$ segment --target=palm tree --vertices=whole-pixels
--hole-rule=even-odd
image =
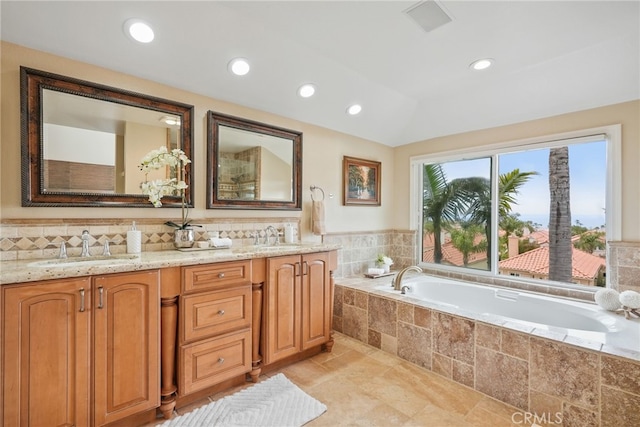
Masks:
[[[569,157],[568,146],[549,149],[549,179],[550,201],[549,232],[549,279],[564,282],[572,282],[572,260],[570,192]]]
[[[574,247],[583,251],[587,252],[591,254],[597,249],[604,250],[606,246],[604,240],[605,232],[586,232],[581,234],[578,240],[574,243]]]
[[[434,263],[442,263],[442,251],[441,232],[445,224],[464,220],[476,224],[484,226],[485,233],[487,257],[487,267],[491,268],[491,249],[489,244],[491,237],[491,195],[490,182],[487,178],[473,177],[457,179],[448,182],[440,164],[425,165],[423,181],[423,215],[425,230],[432,230],[434,238]],[[506,216],[516,202],[514,195],[536,172],[520,172],[518,168],[499,176],[499,216]]]
[[[451,244],[463,254],[463,263],[464,267],[468,267],[469,255],[473,253],[479,253],[487,250],[488,243],[486,239],[483,239],[476,244],[475,242],[479,234],[483,233],[483,229],[482,225],[466,221],[460,221],[457,227],[449,227],[447,228],[451,235]]]
[[[499,219],[506,218],[517,203],[515,196],[523,185],[534,175],[538,175],[536,171],[526,172],[522,172],[517,168],[499,176],[498,189],[498,213]],[[491,238],[491,197],[490,182],[482,178],[471,178],[467,188],[473,193],[475,193],[474,201],[469,207],[470,219],[477,223],[485,225],[485,237],[488,243]],[[490,244],[487,247],[487,269],[491,268],[492,257]]]
[[[464,210],[464,206],[460,196],[460,180],[454,180],[448,183],[444,172],[440,164],[429,164],[424,166],[423,187],[423,213],[424,229],[431,229],[434,239],[434,263],[440,264],[442,260],[442,247],[441,234],[444,224],[455,222],[459,217],[459,213]]]

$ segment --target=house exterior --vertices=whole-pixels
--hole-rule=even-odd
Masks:
[[[544,246],[501,261],[499,263],[499,274],[528,278],[542,279],[545,280],[549,278],[549,246]],[[606,265],[606,259],[588,253],[572,247],[572,277],[574,283],[590,286],[597,286],[604,283],[605,279]]]

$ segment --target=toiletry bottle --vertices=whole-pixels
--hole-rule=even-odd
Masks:
[[[131,230],[127,231],[127,253],[132,254],[137,254],[141,253],[141,239],[142,241],[141,231],[137,230],[135,222],[134,220]]]
[[[284,227],[284,237],[285,243],[293,243],[294,239],[293,238],[293,227],[290,223],[286,223]]]

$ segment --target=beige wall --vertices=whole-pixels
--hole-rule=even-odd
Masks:
[[[394,183],[395,191],[393,228],[405,229],[409,227],[409,171],[410,157],[414,156],[482,146],[498,143],[503,143],[541,136],[617,124],[622,124],[622,241],[640,241],[640,100],[629,102],[505,126],[465,133],[446,136],[409,144],[395,149],[395,170]]]
[[[407,229],[409,225],[409,160],[412,156],[518,140],[533,137],[607,125],[622,124],[622,241],[640,241],[640,106],[640,100],[511,125],[431,139],[394,148],[283,117],[225,102],[120,73],[2,42],[1,47],[1,86],[0,215],[0,219],[35,218],[165,218],[179,215],[176,209],[86,208],[22,208],[20,196],[20,130],[19,65],[25,66],[191,104],[195,107],[194,151],[195,191],[195,208],[190,214],[192,218],[239,217],[237,218],[295,216],[300,217],[303,240],[320,240],[308,231],[311,202],[310,184],[322,187],[326,194],[327,232],[340,232],[394,229]],[[303,132],[303,212],[205,210],[206,196],[206,113],[209,109]],[[353,156],[382,162],[382,207],[342,207],[342,156]]]
[[[218,100],[87,64],[2,42],[1,47],[1,128],[0,219],[58,218],[163,218],[180,216],[177,209],[92,208],[21,208],[20,167],[20,113],[19,66],[25,66],[194,105],[194,154],[192,159],[195,173],[195,207],[190,214],[190,218],[243,217],[265,217],[299,216],[304,240],[320,240],[308,232],[311,201],[310,184],[322,187],[326,194],[326,224],[328,232],[379,230],[391,223],[392,205],[393,149],[380,144],[279,116]],[[303,132],[303,212],[218,210],[206,210],[206,113],[209,109]],[[342,207],[342,158],[346,155],[382,162],[382,207]]]

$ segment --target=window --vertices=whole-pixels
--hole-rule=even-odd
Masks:
[[[420,156],[412,159],[414,207],[418,213],[413,224],[420,234],[417,247],[421,265],[436,269],[464,271],[469,273],[507,277],[521,281],[542,281],[560,286],[579,285],[593,287],[606,285],[606,241],[620,238],[619,164],[620,126],[610,126],[605,128],[491,146],[473,151],[468,150],[436,156]]]

